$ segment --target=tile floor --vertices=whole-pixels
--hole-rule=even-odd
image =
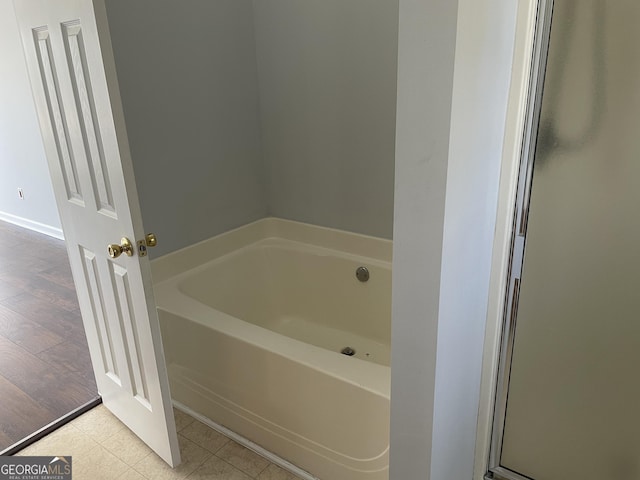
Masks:
[[[101,404],[100,405],[23,450],[16,455],[69,455],[73,457],[73,480],[175,480],[179,479],[200,480],[297,480],[298,478],[184,413],[175,410],[176,424],[183,463],[174,470],[169,467]]]

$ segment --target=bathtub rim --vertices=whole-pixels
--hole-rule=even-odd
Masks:
[[[196,268],[204,263],[202,259],[213,259],[258,241],[273,237],[282,238],[363,257],[368,257],[379,261],[392,263],[392,240],[325,227],[274,217],[265,217],[204,240],[151,260],[151,268],[153,283],[161,283],[175,276]]]

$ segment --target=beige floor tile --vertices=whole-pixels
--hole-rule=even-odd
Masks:
[[[116,480],[128,469],[127,465],[110,452],[100,445],[97,445],[85,455],[73,458],[73,473],[72,475],[74,480]]]
[[[217,455],[224,460],[252,477],[255,477],[263,471],[268,466],[270,462],[264,458],[234,441],[230,441],[229,443],[217,452]]]
[[[175,469],[171,468],[154,453],[103,406],[98,406],[18,453],[16,455],[68,455],[73,457],[74,480],[175,480],[188,478],[192,480],[208,479],[215,480],[246,480],[252,478],[259,480],[300,480],[296,476],[270,463],[265,459],[182,412],[174,409],[177,429],[181,432],[178,436],[182,457],[182,464]]]
[[[178,436],[182,460],[182,462],[177,468],[172,469],[161,459],[153,452],[136,464],[133,468],[147,478],[155,480],[170,480],[183,479],[211,457],[212,453],[197,445],[193,442],[179,435]]]
[[[103,441],[116,433],[126,427],[112,414],[101,404],[76,419],[72,423],[77,429],[86,434],[98,442]]]
[[[174,409],[174,414],[176,426],[176,430],[179,432],[183,430],[183,429],[191,424],[195,421],[191,416],[175,408]]]
[[[72,422],[58,429],[19,453],[20,456],[56,455],[71,456],[75,459],[87,455],[89,451],[96,447],[97,443],[87,435],[76,429]]]
[[[120,480],[148,480],[148,479],[138,472],[131,468],[127,470],[117,479]]]
[[[229,442],[228,438],[222,435],[208,426],[198,421],[194,421],[180,432],[183,436],[191,440],[202,447],[213,453],[217,452]]]
[[[214,456],[202,465],[186,478],[188,480],[252,480],[249,476],[222,460]]]
[[[123,428],[100,443],[104,447],[125,463],[130,466],[134,465],[150,454],[153,451],[133,433],[127,428]]]
[[[257,480],[298,480],[300,478],[286,471],[274,464],[270,464],[259,476],[258,474]]]

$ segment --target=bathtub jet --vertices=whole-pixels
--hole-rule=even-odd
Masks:
[[[354,356],[356,352],[353,348],[347,346],[342,349],[341,352],[343,355],[352,356]]]

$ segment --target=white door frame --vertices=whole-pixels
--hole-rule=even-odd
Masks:
[[[471,479],[478,457],[485,456],[476,448],[479,406],[489,402],[491,387],[480,393],[487,313],[504,294],[496,288],[507,249],[508,228],[509,194],[510,163],[519,158],[517,134],[513,131],[519,81],[515,73],[523,71],[523,28],[516,28],[528,2],[507,0],[400,0],[396,156],[396,203],[394,209],[394,284],[393,293],[390,469],[392,478]],[[451,82],[450,71],[453,66],[453,90],[444,87]]]
[[[512,74],[504,141],[492,264],[483,358],[481,387],[476,440],[476,457],[473,480],[482,480],[488,469],[497,378],[502,328],[508,280],[508,269],[510,264],[511,244],[521,153],[524,141],[532,64],[538,0],[518,0],[518,16],[517,20]]]

